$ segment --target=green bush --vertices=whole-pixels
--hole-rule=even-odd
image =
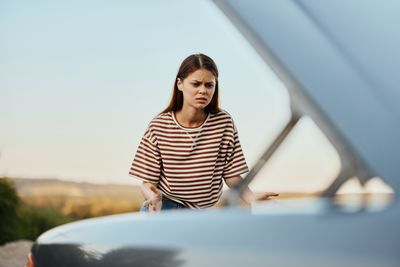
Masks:
[[[0,179],[0,219],[5,219],[8,217],[12,217],[16,215],[16,211],[21,202],[19,198],[12,182],[7,179],[2,178],[4,179]]]
[[[63,215],[57,210],[51,207],[41,208],[30,207],[22,203],[22,202],[18,196],[13,184],[8,179],[0,178],[0,244],[20,239],[25,239],[34,240],[42,233],[56,226],[72,221],[74,219]]]
[[[25,239],[34,240],[42,233],[56,226],[72,221],[72,219],[63,215],[57,210],[51,207],[41,208],[32,207],[26,206],[22,206],[18,213],[18,228],[19,239]]]
[[[0,179],[0,245],[8,241],[16,239],[17,235],[14,228],[17,222],[17,211],[21,203],[21,202],[12,184],[9,180],[5,179]]]

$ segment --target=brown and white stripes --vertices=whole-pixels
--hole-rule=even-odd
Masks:
[[[231,117],[225,110],[214,114],[208,114],[202,125],[196,128],[185,128],[177,122],[173,112],[163,113],[155,117],[150,123],[141,140],[131,166],[129,174],[143,181],[155,183],[162,192],[164,196],[191,208],[205,208],[213,206],[218,200],[222,193],[223,179],[228,179],[246,173],[248,169],[240,143],[237,130]]]

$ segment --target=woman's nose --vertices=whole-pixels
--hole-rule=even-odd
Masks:
[[[204,85],[202,85],[199,90],[200,90],[200,93],[205,94],[207,90],[206,91],[206,86]]]

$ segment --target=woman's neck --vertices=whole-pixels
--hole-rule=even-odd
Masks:
[[[190,108],[186,108],[186,110],[183,106],[181,110],[175,112],[175,117],[179,124],[185,127],[192,128],[198,127],[199,126],[205,121],[206,115],[205,111],[202,108],[202,110]]]

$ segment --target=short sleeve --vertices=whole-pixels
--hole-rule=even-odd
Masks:
[[[232,178],[248,172],[249,171],[241,146],[239,139],[238,132],[234,124],[233,125],[233,142],[230,143],[230,146],[228,150],[226,163],[224,167],[223,174],[223,178],[226,179]]]
[[[161,160],[160,154],[155,137],[152,134],[149,128],[144,134],[141,140],[137,150],[130,168],[129,175],[134,177],[145,182],[158,183],[160,178]]]

